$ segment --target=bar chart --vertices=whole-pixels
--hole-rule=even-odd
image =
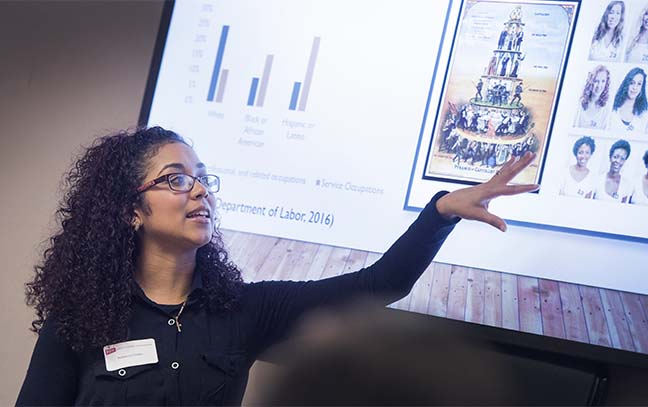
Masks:
[[[312,81],[320,45],[320,37],[314,37],[309,58],[305,76],[302,87],[302,82],[294,82],[289,105],[289,110],[294,110],[305,111],[309,96]]]
[[[382,236],[403,231],[401,204],[414,148],[420,132],[421,111],[428,98],[435,99],[427,85],[436,62],[444,24],[430,24],[430,16],[446,16],[451,0],[409,0],[407,8],[397,1],[376,2],[372,0],[271,0],[265,3],[254,0],[201,0],[197,2],[176,2],[170,29],[173,38],[166,46],[151,107],[150,123],[165,126],[196,141],[197,151],[226,183],[221,199],[244,204],[259,202],[260,206],[335,211],[340,220],[339,229],[311,229],[312,224],[271,218],[255,218],[222,213],[227,226],[268,234],[287,231],[308,241],[326,240],[341,247],[363,247],[380,250],[386,243]],[[392,211],[396,202],[397,215],[379,224],[386,231],[368,236],[360,231],[375,229],[375,220]],[[406,22],[393,30],[391,22]],[[355,213],[355,207],[370,208]],[[395,134],[400,137],[374,137]],[[397,81],[384,79],[397,76]]]
[[[262,75],[260,79],[257,77],[252,78],[252,81],[249,93],[247,104],[249,106],[263,107],[268,86],[271,71],[274,58],[274,55],[267,55],[266,57]]]
[[[214,101],[218,103],[222,102],[225,89],[229,73],[229,70],[225,69],[221,69],[225,48],[230,27],[228,25],[224,25],[221,31],[219,43],[215,61],[209,88],[207,99],[210,102]],[[216,92],[216,98],[214,98]]]
[[[228,81],[231,76],[230,70],[223,67],[227,43],[230,32],[230,25],[222,25],[216,53],[206,98],[207,102],[222,103]],[[294,82],[291,90],[285,92],[290,98],[288,109],[292,111],[305,111],[308,103],[320,46],[321,37],[314,37],[312,43],[303,80]],[[275,54],[267,54],[265,60],[261,75],[255,75],[251,79],[247,93],[246,105],[252,107],[264,107],[268,91],[268,87],[275,58]]]

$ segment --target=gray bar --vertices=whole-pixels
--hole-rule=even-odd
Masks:
[[[271,71],[273,60],[274,55],[267,55],[266,58],[263,73],[261,79],[259,92],[257,96],[256,107],[262,107],[263,105],[269,80],[269,76]]]
[[[220,80],[219,80],[216,98],[215,102],[222,102],[225,88],[226,86],[228,75],[229,70],[227,69],[222,69],[221,74]]]
[[[320,37],[314,37],[311,52],[309,59],[306,75],[303,84],[302,93],[300,98],[298,110],[300,111],[304,111],[306,107],[307,102],[312,79],[316,61],[319,48],[320,41]]]

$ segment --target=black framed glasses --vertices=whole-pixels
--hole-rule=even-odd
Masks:
[[[193,188],[196,180],[210,193],[217,193],[220,189],[220,179],[218,176],[210,174],[197,176],[193,176],[182,173],[172,173],[161,176],[146,183],[140,186],[136,189],[136,193],[141,193],[154,186],[161,183],[166,182],[172,191],[181,192],[190,192]]]

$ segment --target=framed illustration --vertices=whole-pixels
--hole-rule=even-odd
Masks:
[[[540,180],[556,106],[571,41],[579,1],[542,1],[466,0],[461,7],[434,127],[426,159],[423,178],[469,184],[486,181],[512,156],[520,156],[529,151],[538,153],[535,162],[516,178],[515,183],[536,183]]]

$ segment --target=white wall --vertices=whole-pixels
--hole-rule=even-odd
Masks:
[[[34,313],[24,303],[24,284],[30,277],[34,263],[38,260],[39,246],[54,226],[53,215],[60,196],[58,186],[63,174],[82,145],[107,132],[136,125],[162,9],[162,1],[34,1],[0,2],[0,257],[2,275],[0,313],[2,333],[0,359],[4,367],[0,372],[0,405],[13,405],[22,382],[36,337],[28,329]]]

